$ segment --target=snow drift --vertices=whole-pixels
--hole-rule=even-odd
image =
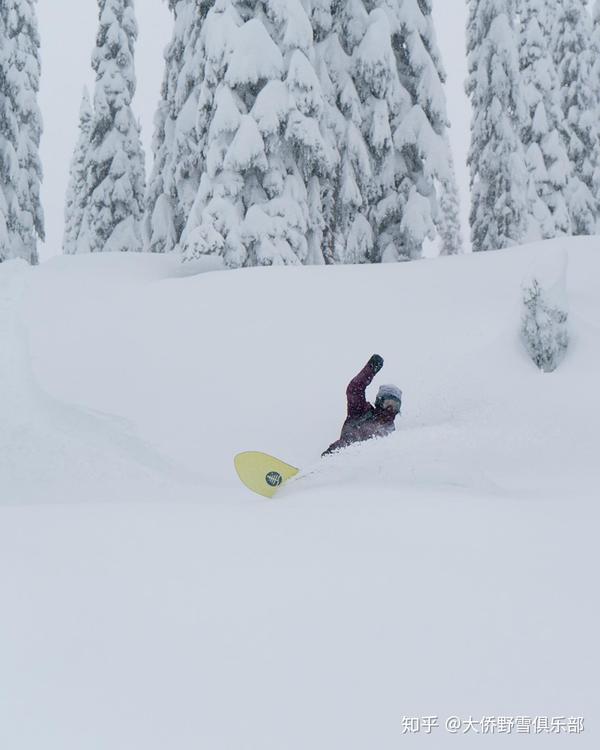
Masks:
[[[581,748],[596,747],[599,606],[596,594],[600,345],[600,238],[554,241],[496,253],[378,266],[264,268],[222,272],[206,261],[195,276],[173,256],[95,255],[59,258],[34,269],[16,262],[0,265],[0,385],[3,396],[0,429],[0,746],[17,750],[164,748],[396,748],[428,741],[402,733],[402,716],[537,715],[586,717],[586,732],[562,739]],[[554,374],[541,374],[520,342],[521,281],[561,251],[568,251],[569,351]],[[385,368],[372,385],[395,381],[405,395],[396,433],[321,460],[318,455],[340,433],[346,383],[375,351],[385,356]],[[264,450],[304,468],[272,504],[246,492],[233,472],[232,455],[246,449]],[[457,741],[441,727],[430,741],[435,748]],[[535,748],[551,741],[542,733],[527,740]]]

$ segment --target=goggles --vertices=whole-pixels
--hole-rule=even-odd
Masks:
[[[385,410],[392,408],[397,412],[400,412],[401,405],[397,398],[386,397],[381,400],[380,403],[381,408]]]

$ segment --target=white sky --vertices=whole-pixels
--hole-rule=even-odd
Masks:
[[[92,94],[93,78],[90,62],[97,26],[97,0],[38,0],[38,16],[42,47],[42,75],[40,102],[44,119],[44,130],[41,151],[45,177],[42,192],[46,223],[47,242],[39,248],[42,261],[61,252],[64,218],[64,202],[70,160],[77,135],[78,115],[82,89],[86,83]],[[469,130],[469,112],[463,84],[466,76],[465,37],[466,0],[434,0],[434,12],[439,42],[448,76],[447,92],[449,112],[452,123],[451,138],[462,197],[464,236],[467,237],[466,220],[468,213],[468,178],[465,163]],[[163,51],[170,38],[172,22],[165,0],[137,0],[136,7],[139,35],[136,51],[136,70],[138,86],[133,108],[142,123],[142,136],[150,167],[153,118],[159,94],[163,71]]]

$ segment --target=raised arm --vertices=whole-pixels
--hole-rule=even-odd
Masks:
[[[350,418],[355,418],[361,416],[367,409],[368,405],[365,394],[366,389],[383,365],[383,358],[375,353],[369,361],[355,377],[349,383],[346,391],[348,416]]]

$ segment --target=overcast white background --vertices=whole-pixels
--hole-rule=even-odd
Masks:
[[[97,26],[97,0],[38,0],[38,16],[42,47],[42,76],[40,99],[44,120],[44,131],[41,149],[45,177],[42,192],[46,223],[47,241],[40,249],[41,261],[60,253],[62,245],[64,202],[70,160],[77,135],[78,113],[83,85],[88,84],[93,95],[93,77],[90,62]],[[465,162],[468,145],[469,110],[464,88],[466,73],[465,40],[466,0],[434,0],[434,12],[439,42],[448,76],[447,93],[449,114],[452,124],[451,139],[461,191],[464,233],[467,238],[466,219],[468,212],[468,179]],[[149,169],[152,161],[151,145],[154,112],[158,101],[164,65],[162,53],[171,36],[172,20],[165,0],[137,0],[136,9],[139,31],[136,53],[137,94],[134,103],[134,109],[142,124],[142,134]]]

